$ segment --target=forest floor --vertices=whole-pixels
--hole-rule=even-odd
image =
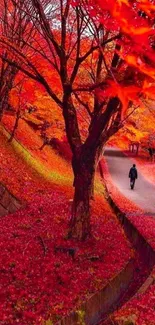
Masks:
[[[72,185],[73,179],[70,164],[48,146],[41,150],[42,140],[25,122],[21,120],[16,135],[17,141],[8,142],[8,132],[0,126],[0,181],[22,202],[24,207],[15,213],[0,218],[0,246],[1,250],[0,261],[0,322],[5,325],[17,324],[28,325],[48,324],[49,319],[56,321],[74,309],[78,309],[83,301],[89,298],[92,293],[100,289],[110,281],[119,271],[123,269],[134,253],[119,224],[104,197],[104,188],[99,175],[96,176],[95,199],[92,203],[92,238],[85,243],[81,243],[71,240],[66,240],[67,231],[73,195],[73,189]],[[58,247],[73,248],[75,252],[75,258],[65,251],[57,250]],[[11,116],[5,122],[6,129],[11,129],[13,124]]]

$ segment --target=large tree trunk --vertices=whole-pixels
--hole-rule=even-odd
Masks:
[[[71,219],[69,229],[68,238],[75,238],[79,240],[85,240],[91,236],[90,213],[90,202],[92,195],[94,183],[95,163],[95,159],[92,155],[86,154],[83,156],[81,153],[80,157],[73,156],[72,164],[74,173],[74,182],[75,190],[72,211]]]

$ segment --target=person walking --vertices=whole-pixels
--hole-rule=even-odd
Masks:
[[[129,172],[130,184],[131,189],[134,189],[135,181],[138,177],[137,168],[136,170],[136,166],[134,163],[132,167],[131,167]]]
[[[150,157],[151,162],[154,162],[154,156],[155,152],[154,148],[150,147],[149,146],[148,150]]]

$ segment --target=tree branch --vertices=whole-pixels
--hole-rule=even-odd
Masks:
[[[91,112],[89,107],[88,104],[83,102],[75,92],[74,95],[75,97],[81,105],[84,105],[82,106],[86,108],[84,109],[86,109],[89,116],[92,117],[92,112]]]

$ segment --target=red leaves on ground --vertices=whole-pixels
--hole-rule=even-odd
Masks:
[[[50,318],[55,320],[79,305],[83,300],[88,298],[95,290],[99,290],[107,281],[123,268],[130,255],[130,249],[123,235],[121,228],[114,217],[110,213],[103,217],[102,208],[98,214],[93,206],[92,222],[93,228],[93,238],[86,243],[79,243],[65,240],[70,207],[66,200],[65,195],[58,191],[50,191],[45,194],[41,193],[33,196],[32,202],[29,207],[14,214],[1,219],[0,245],[1,251],[0,260],[1,270],[0,285],[1,289],[0,302],[0,319],[6,322],[4,324],[17,324],[21,322],[24,325],[41,323],[41,319],[46,319]],[[55,253],[55,246],[68,247],[72,247],[76,249],[76,253],[75,260],[68,254],[62,251]],[[93,261],[93,256],[100,257],[95,261]]]
[[[0,297],[0,319],[5,325],[18,324],[26,325],[41,324],[43,319],[49,319],[56,320],[65,315],[78,306],[93,293],[108,282],[126,265],[131,255],[131,250],[119,224],[109,208],[105,200],[101,195],[97,195],[96,200],[92,204],[92,220],[93,238],[84,243],[79,243],[65,239],[67,231],[71,207],[72,190],[71,188],[72,180],[71,172],[68,172],[69,181],[61,183],[62,175],[67,169],[65,161],[60,157],[58,161],[61,166],[56,166],[57,161],[51,149],[45,148],[43,152],[35,150],[33,146],[35,135],[27,126],[27,136],[19,127],[18,136],[31,149],[37,158],[37,152],[42,162],[44,154],[49,159],[48,164],[51,169],[51,173],[56,173],[55,183],[47,180],[31,167],[13,149],[2,134],[0,140],[3,144],[0,157],[1,163],[1,178],[17,196],[29,203],[28,207],[14,214],[1,218],[0,223],[0,286],[1,290]],[[75,248],[75,258],[63,251],[56,251],[55,247]]]

